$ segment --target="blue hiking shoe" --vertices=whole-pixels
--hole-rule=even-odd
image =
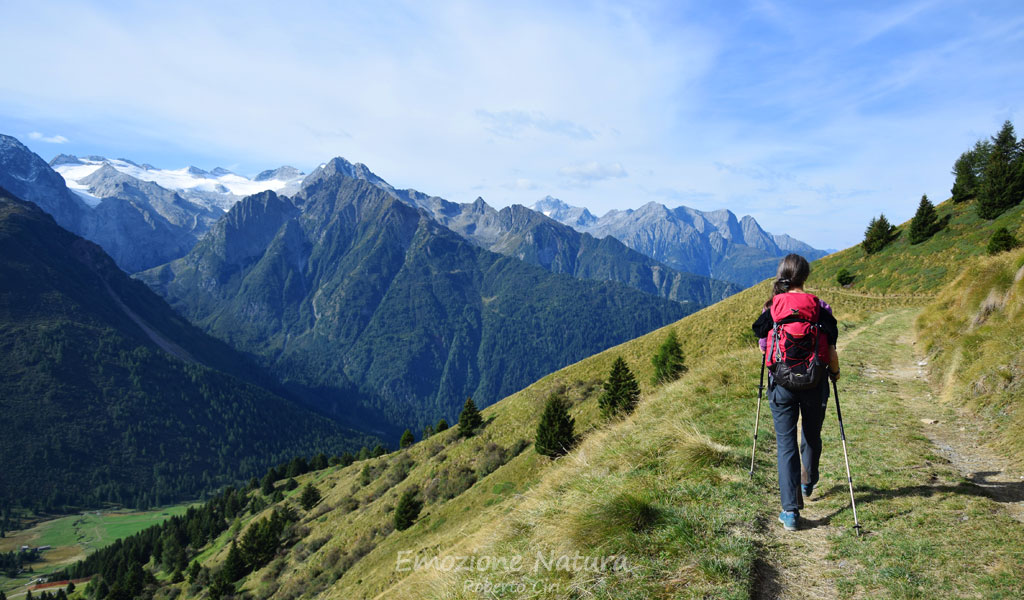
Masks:
[[[814,484],[801,484],[802,494],[805,497],[810,497],[812,494],[814,488]]]
[[[779,516],[779,520],[787,531],[795,531],[798,529],[799,511],[782,511]]]

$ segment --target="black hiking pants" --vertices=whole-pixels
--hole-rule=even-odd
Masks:
[[[820,387],[801,391],[792,391],[769,381],[768,396],[776,433],[778,466],[778,477],[782,508],[786,511],[795,511],[803,508],[803,500],[800,483],[817,484],[819,476],[819,462],[822,450],[821,431],[829,395],[829,380],[826,376]],[[802,415],[802,440],[798,452],[797,435],[797,422]],[[801,458],[804,466],[804,480],[801,482]]]

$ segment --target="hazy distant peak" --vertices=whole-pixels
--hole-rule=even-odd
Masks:
[[[73,155],[63,154],[59,154],[51,160],[49,164],[51,167],[55,167],[59,165],[79,165],[83,164],[79,158]]]
[[[585,208],[581,207],[572,206],[559,199],[548,195],[533,205],[532,209],[554,220],[573,227],[585,228],[597,221],[597,218]]]
[[[295,179],[304,175],[301,171],[294,167],[286,165],[274,169],[262,171],[252,180],[256,181],[279,180]]]

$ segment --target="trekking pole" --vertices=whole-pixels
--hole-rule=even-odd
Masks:
[[[758,391],[758,398],[753,439],[753,445],[752,449],[750,470],[749,474],[751,481],[754,473],[754,464],[758,431],[759,416],[762,394],[764,387],[764,375],[766,359],[767,347],[766,349],[762,361]]]
[[[851,505],[855,523],[854,527],[859,537],[861,534],[861,527],[858,520],[855,503],[851,472],[848,457],[845,434],[843,424],[839,399],[837,388],[835,380],[833,380],[832,385],[836,401],[837,415],[840,431],[849,486],[851,499]]]

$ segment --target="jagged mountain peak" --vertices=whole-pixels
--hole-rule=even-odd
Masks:
[[[749,286],[772,275],[779,258],[795,248],[812,260],[827,254],[786,236],[783,247],[749,215],[739,219],[732,211],[725,208],[707,211],[681,206],[671,209],[660,203],[651,201],[635,209],[612,210],[588,225],[581,225],[565,218],[564,214],[548,214],[554,219],[600,238],[614,236],[631,248],[681,271],[707,276]],[[552,201],[545,206],[556,206]]]
[[[20,199],[34,203],[52,216],[60,225],[73,231],[80,231],[85,227],[89,214],[89,207],[80,197],[68,189],[63,178],[56,172],[40,157],[14,137],[0,134],[0,185]]]
[[[342,157],[338,156],[322,164],[302,180],[299,189],[305,193],[309,188],[313,188],[325,180],[338,176],[366,181],[394,195],[394,188],[384,180],[371,171],[367,166],[361,163],[353,163]]]

